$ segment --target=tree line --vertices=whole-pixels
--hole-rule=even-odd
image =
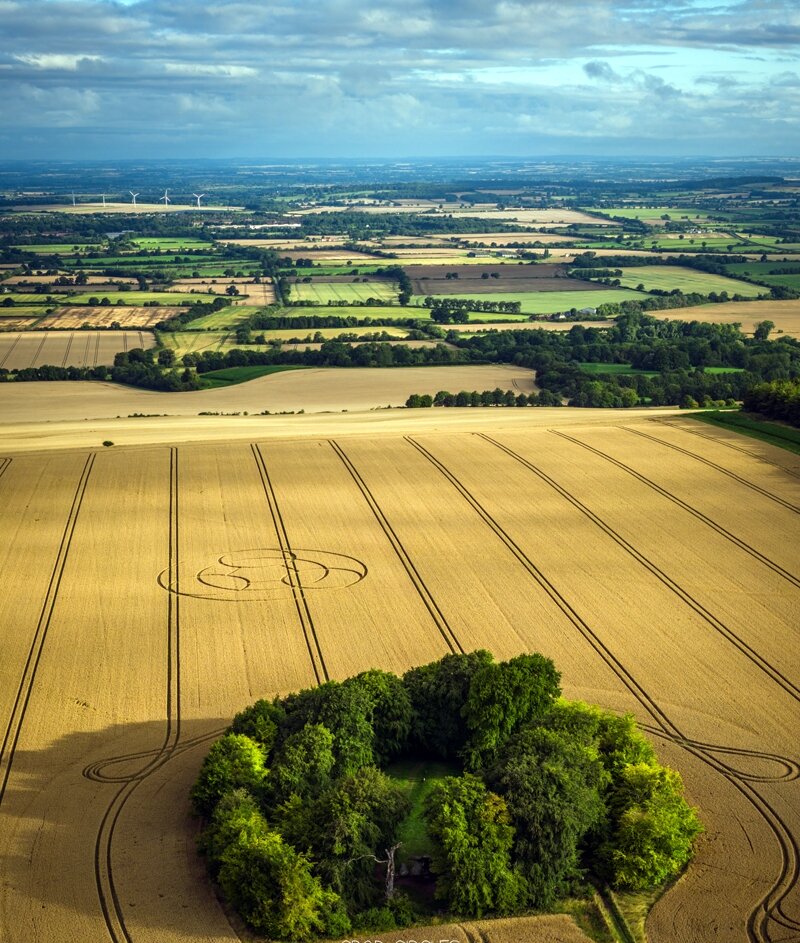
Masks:
[[[770,382],[756,384],[746,391],[743,400],[743,408],[769,418],[785,421],[800,428],[800,379],[796,378],[792,380],[777,380]]]
[[[427,394],[411,394],[404,405],[408,408],[451,407],[493,407],[562,406],[562,401],[558,396],[547,390],[536,393],[527,394],[510,390],[504,391],[499,387],[494,390],[474,391],[461,391],[456,394],[441,390],[434,396]],[[632,405],[638,401],[638,396]]]

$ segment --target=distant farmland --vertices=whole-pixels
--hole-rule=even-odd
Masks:
[[[704,294],[727,292],[731,296],[737,294],[747,297],[755,297],[768,291],[762,287],[738,280],[679,266],[664,265],[635,267],[624,269],[620,282],[624,287],[635,288],[641,283],[647,291],[655,289],[667,291],[679,289],[684,293],[696,292]]]
[[[388,281],[342,282],[333,283],[315,279],[312,283],[290,283],[290,301],[307,302],[315,302],[319,305],[327,306],[328,302],[365,302],[372,298],[388,302],[396,302],[398,295],[396,285]]]
[[[6,332],[0,334],[0,366],[9,370],[46,365],[88,367],[113,364],[114,354],[134,348],[150,348],[155,342],[152,333],[141,331],[92,331],[56,332],[31,331],[18,333]]]

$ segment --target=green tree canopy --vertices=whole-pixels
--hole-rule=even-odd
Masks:
[[[227,898],[251,927],[273,939],[303,941],[334,932],[346,932],[348,921],[342,911],[337,895],[324,889],[317,878],[312,875],[309,861],[285,842],[278,833],[269,831],[257,836],[242,835],[224,851],[219,872],[219,882]]]
[[[580,843],[588,831],[604,818],[605,806],[601,794],[609,778],[594,748],[554,731],[532,726],[521,731],[509,745],[502,759],[497,780],[514,822],[516,836],[514,848],[515,857],[527,881],[528,902],[539,909],[550,907],[558,895],[568,892],[569,884],[578,874]]]
[[[513,732],[533,720],[543,718],[560,692],[560,676],[551,660],[539,654],[525,654],[502,663],[492,663],[482,666],[471,679],[468,696],[462,711],[470,734],[466,752],[469,763],[474,770],[492,761]]]
[[[609,803],[612,823],[610,840],[601,851],[606,863],[612,883],[621,888],[636,890],[655,886],[677,875],[693,856],[693,842],[702,829],[696,810],[687,804],[683,796],[683,783],[677,772],[656,764],[637,763],[628,766],[622,772],[618,788]]]
[[[511,857],[514,833],[505,801],[487,788],[477,776],[468,773],[461,777],[450,777],[443,780],[432,789],[426,801],[426,818],[429,834],[435,846],[433,866],[437,876],[436,896],[447,902],[447,906],[454,914],[477,918],[487,913],[512,913],[520,904],[523,896],[521,880],[512,868]]]
[[[489,652],[480,650],[468,654],[448,655],[437,662],[411,669],[403,677],[404,684],[409,694],[414,712],[413,729],[412,733],[416,747],[424,752],[444,758],[453,758],[459,755],[467,740],[468,730],[462,711],[468,695],[473,675],[481,668],[491,663],[493,659]]]
[[[245,735],[229,733],[213,744],[201,767],[200,773],[191,793],[191,799],[196,812],[209,817],[225,792],[243,786],[256,796],[260,795],[267,776],[265,765],[265,750],[260,744]]]

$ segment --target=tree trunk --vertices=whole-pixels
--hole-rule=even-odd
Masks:
[[[387,902],[393,898],[395,887],[395,854],[401,843],[397,843],[390,848],[386,849],[387,858],[386,863],[386,881],[385,885],[386,889],[385,893]]]

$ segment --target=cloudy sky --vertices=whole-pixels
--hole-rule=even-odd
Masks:
[[[793,0],[288,0],[0,0],[0,158],[340,157],[617,155],[794,156],[800,154],[800,2]]]

